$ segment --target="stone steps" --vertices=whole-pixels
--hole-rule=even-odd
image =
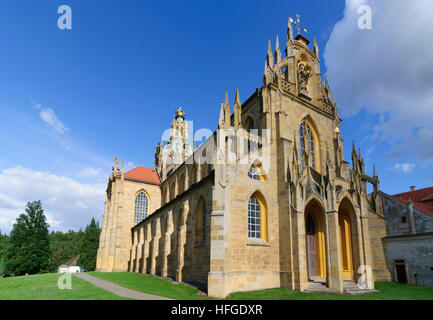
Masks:
[[[344,281],[343,284],[343,289],[345,294],[350,294],[352,295],[370,293],[375,292],[379,292],[377,290],[363,289],[359,288],[358,284],[354,281]]]
[[[313,293],[335,293],[335,291],[328,288],[328,287],[326,284],[326,282],[310,281],[309,284],[309,288],[304,292]]]
[[[319,281],[309,281],[309,285],[308,289],[305,290],[305,292],[312,293],[336,293],[336,291],[331,289],[327,286],[326,282],[321,279],[317,280]],[[376,290],[363,289],[359,288],[358,284],[354,281],[344,281],[343,284],[343,290],[345,294],[355,295],[368,293],[377,292]]]

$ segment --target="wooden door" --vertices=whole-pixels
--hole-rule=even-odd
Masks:
[[[340,212],[339,215],[340,242],[341,254],[341,260],[342,274],[343,280],[354,280],[354,274],[352,244],[351,223],[348,214],[344,212]]]
[[[316,244],[316,236],[314,222],[311,216],[312,215],[308,215],[307,220],[307,244],[308,260],[308,264],[309,278],[313,277],[317,275],[317,265]]]

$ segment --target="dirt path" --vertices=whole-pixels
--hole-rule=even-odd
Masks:
[[[120,286],[111,282],[100,279],[89,275],[85,273],[74,273],[74,275],[81,279],[86,281],[96,286],[112,293],[118,296],[138,300],[171,300],[171,299],[144,293],[134,290]]]

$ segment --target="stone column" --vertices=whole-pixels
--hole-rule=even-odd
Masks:
[[[364,279],[366,283],[368,289],[374,289],[373,269],[374,265],[373,264],[373,260],[370,242],[368,214],[367,209],[366,200],[362,196],[361,201],[360,215],[361,229],[362,253],[364,257],[363,262],[364,260],[364,270],[362,270]]]
[[[147,258],[149,254],[149,242],[150,230],[148,222],[143,228],[143,241],[144,239],[142,250],[142,273],[146,273],[147,269]]]
[[[186,221],[189,214],[189,201],[185,201],[184,204],[183,210],[178,213],[182,215],[177,220],[176,230],[177,234],[177,258],[176,281],[178,282],[183,282],[183,273],[185,258],[185,248],[187,232],[187,228]]]
[[[178,282],[182,282],[182,276],[184,264],[184,247],[186,240],[186,227],[187,226],[183,225],[182,226],[178,228],[178,234],[177,241],[178,239],[177,246],[177,253],[178,253],[177,257],[177,261],[176,280]]]
[[[326,220],[327,258],[328,256],[327,265],[328,285],[330,289],[336,290],[338,292],[343,292],[343,282],[341,270],[341,255],[339,227],[338,213],[336,210],[326,211]]]
[[[168,212],[165,222],[163,240],[163,252],[162,269],[161,273],[162,277],[167,277],[168,275],[168,256],[170,252],[170,236],[172,228],[171,225],[173,211],[172,210]]]
[[[292,262],[293,268],[293,278],[294,290],[304,291],[304,290],[308,289],[308,272],[306,250],[305,220],[304,216],[304,212],[298,211],[294,208],[292,208],[291,218],[292,220],[292,235],[293,251]]]
[[[137,248],[137,257],[136,268],[135,272],[140,273],[142,268],[142,261],[143,243],[144,241],[143,236],[144,238],[143,231],[143,227],[140,227],[138,231],[137,229],[138,236],[138,240],[139,240]]]
[[[151,258],[150,275],[156,275],[156,259],[158,252],[159,245],[158,236],[159,238],[158,229],[158,224],[157,220],[152,221],[153,226],[151,227],[155,230],[152,233],[153,238],[152,241],[151,254],[150,252]]]

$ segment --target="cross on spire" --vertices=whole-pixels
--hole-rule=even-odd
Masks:
[[[293,24],[295,24],[298,31],[298,34],[300,34],[302,30],[305,33],[307,33],[307,29],[302,26],[301,27],[300,14],[296,14],[296,21],[292,21],[294,20],[291,18],[290,19]]]

